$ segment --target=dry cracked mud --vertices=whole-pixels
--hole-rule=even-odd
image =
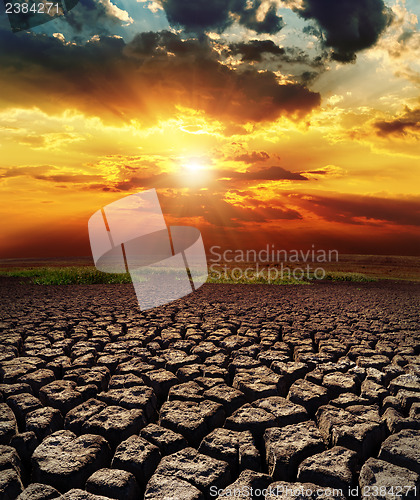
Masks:
[[[0,355],[0,499],[92,499],[201,500],[230,498],[267,499],[361,498],[368,499],[418,498],[420,467],[420,284],[385,282],[359,284],[319,283],[312,286],[206,285],[192,295],[168,305],[141,313],[131,285],[37,286],[1,278]]]

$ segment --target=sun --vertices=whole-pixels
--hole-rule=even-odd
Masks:
[[[180,172],[183,183],[188,186],[203,186],[208,184],[211,180],[211,161],[205,157],[190,156],[182,158],[179,164]]]
[[[196,173],[203,170],[204,168],[204,166],[199,162],[195,160],[190,160],[192,161],[188,161],[185,165],[186,170],[190,172],[191,173]]]

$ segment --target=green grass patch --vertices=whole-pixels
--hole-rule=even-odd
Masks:
[[[374,282],[379,280],[377,278],[369,277],[361,273],[341,272],[327,272],[324,279],[331,281],[337,281],[360,282]]]
[[[228,269],[218,272],[210,272],[206,283],[227,284],[259,284],[282,285],[306,285],[312,282],[304,279],[300,280],[292,278],[283,278],[279,277],[275,278],[270,277],[267,273],[261,272],[247,272],[245,277],[245,273],[238,274],[232,273],[232,270]]]
[[[42,285],[58,285],[81,284],[118,284],[131,283],[131,279],[128,273],[121,274],[113,273],[104,273],[98,270],[94,267],[83,266],[79,267],[41,267],[4,271],[0,271],[1,276],[24,278],[29,278],[31,283]]]
[[[129,273],[106,273],[99,271],[94,266],[81,266],[79,267],[39,267],[9,270],[0,270],[0,276],[23,278],[29,279],[31,284],[44,285],[100,284],[126,284],[133,283]],[[267,274],[247,272],[247,275],[233,275],[229,269],[227,271],[210,273],[206,283],[225,284],[259,284],[282,285],[306,285],[311,284],[317,281],[316,279],[304,279],[300,280],[292,278],[270,278]],[[360,273],[334,272],[328,272],[324,280],[340,282],[366,282],[377,281],[377,279],[368,277]],[[154,273],[152,268],[145,272]],[[167,272],[173,272],[169,268]],[[181,278],[183,273],[179,273]],[[140,276],[136,279],[142,279]]]

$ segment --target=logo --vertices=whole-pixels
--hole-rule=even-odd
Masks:
[[[206,256],[200,231],[194,227],[180,226],[167,227],[155,189],[152,189],[125,197],[104,207],[93,214],[89,220],[88,226],[91,249],[96,268],[101,271],[111,273],[130,273],[140,308],[143,311],[178,299],[195,291],[206,281],[208,276]]]

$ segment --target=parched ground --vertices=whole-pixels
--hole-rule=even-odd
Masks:
[[[97,499],[198,500],[217,498],[281,499],[304,498],[417,498],[419,490],[420,458],[420,284],[388,282],[316,284],[312,286],[205,285],[192,296],[141,314],[131,285],[53,286],[21,285],[17,279],[0,280],[0,499]]]

